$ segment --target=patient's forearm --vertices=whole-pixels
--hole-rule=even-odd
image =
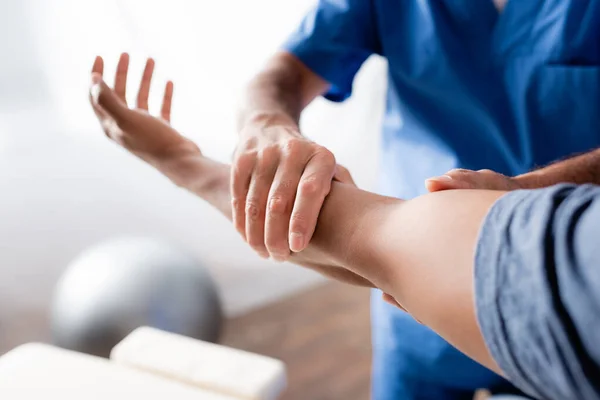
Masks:
[[[475,248],[481,224],[491,206],[505,192],[464,190],[433,193],[408,201],[402,201],[374,195],[348,185],[335,184],[332,188],[319,217],[314,245],[327,251],[332,249],[338,252],[336,262],[364,277],[391,296],[418,320],[431,328],[463,352],[495,371],[500,372],[487,350],[476,319],[473,269]],[[340,236],[337,231],[337,224],[350,224]],[[346,253],[341,253],[340,244],[335,241],[345,241]]]
[[[385,212],[384,223],[373,236],[366,236],[361,245],[372,249],[367,258],[375,265],[381,265],[390,271],[389,279],[392,287],[386,290],[416,318],[431,328],[463,352],[490,368],[500,372],[486,349],[476,318],[473,268],[475,248],[480,227],[485,216],[492,205],[505,192],[491,191],[457,190],[430,194],[403,203]],[[365,249],[357,253],[367,254]]]
[[[346,206],[341,210],[336,210],[340,200],[351,187],[337,183],[337,195],[330,199],[326,212],[322,212],[321,225],[318,227],[310,246],[301,253],[292,254],[292,262],[314,269],[328,277],[356,285],[374,287],[372,283],[362,276],[351,273],[343,267],[342,260],[347,257],[348,240],[361,213],[353,218],[346,218],[342,215],[337,216],[338,212],[347,213],[353,213],[352,209]],[[207,158],[198,153],[194,153],[186,156],[181,156],[174,159],[156,162],[152,164],[177,185],[199,196],[216,208],[228,219],[232,220],[232,212],[229,182],[230,176],[230,166]],[[371,197],[382,198],[354,188],[352,189],[362,194],[364,199],[362,208],[357,202],[349,206],[358,206],[363,209],[370,205],[374,205]]]
[[[376,195],[335,181],[320,213],[316,231],[307,250],[293,256],[293,262],[313,263],[335,269],[347,269],[363,277],[369,282],[391,295],[415,317],[436,331],[462,351],[491,368],[496,368],[484,345],[475,317],[473,283],[473,259],[478,230],[487,211],[502,192],[484,191],[452,191],[429,194],[410,201],[404,201]],[[186,178],[177,182],[209,202],[230,219],[229,167],[201,157],[195,160],[183,160],[180,166],[173,166],[174,170],[182,170],[181,165],[187,169]]]

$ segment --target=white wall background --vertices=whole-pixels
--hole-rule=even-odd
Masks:
[[[313,0],[171,0],[167,1],[131,0],[3,0],[0,4],[0,302],[14,310],[46,307],[54,284],[67,263],[85,247],[112,236],[130,233],[165,237],[191,249],[213,273],[221,289],[228,314],[236,314],[320,282],[320,277],[299,267],[263,261],[246,248],[225,219],[203,203],[175,187],[144,164],[126,154],[104,138],[86,101],[90,66],[96,53],[105,57],[109,77],[121,50],[132,53],[131,95],[146,55],[157,58],[156,87],[161,89],[167,77],[176,81],[173,125],[199,143],[205,153],[223,161],[229,160],[235,144],[234,111],[240,89],[291,31]],[[332,149],[341,163],[349,167],[359,185],[369,188],[377,171],[376,160],[385,83],[385,66],[380,59],[369,60],[356,82],[356,96],[342,106],[319,101],[310,107],[303,121],[304,133]]]

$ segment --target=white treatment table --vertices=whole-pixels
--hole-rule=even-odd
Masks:
[[[148,328],[140,328],[132,333],[114,348],[109,359],[105,359],[61,349],[49,345],[34,343],[22,345],[0,357],[0,398],[13,400],[46,398],[66,400],[153,399],[184,400],[276,400],[286,386],[286,369],[281,361],[266,357]]]

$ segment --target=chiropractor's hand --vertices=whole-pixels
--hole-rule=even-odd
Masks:
[[[258,254],[279,261],[286,260],[292,252],[299,252],[306,248],[314,232],[318,216],[324,201],[330,190],[331,183],[334,178],[347,183],[353,183],[349,173],[345,168],[336,165],[335,157],[329,150],[303,137],[294,121],[282,116],[273,116],[254,119],[246,124],[240,133],[240,139],[234,158],[231,183],[233,220],[238,231]]]
[[[425,184],[429,192],[435,192],[444,190],[459,189],[501,190],[506,191],[515,190],[520,188],[518,181],[514,178],[509,177],[487,169],[477,171],[462,169],[454,169],[441,176],[428,179]]]
[[[181,135],[169,125],[173,90],[173,82],[168,82],[165,89],[160,117],[153,117],[148,112],[148,101],[150,86],[154,68],[154,62],[151,58],[147,60],[140,87],[135,108],[129,108],[126,101],[126,90],[129,61],[129,54],[122,54],[118,64],[114,85],[114,89],[109,88],[103,80],[104,63],[102,57],[97,57],[92,68],[92,82],[90,90],[90,102],[107,136],[130,152],[147,162],[155,166],[171,158],[177,158],[190,154],[199,154],[200,150],[193,142]]]

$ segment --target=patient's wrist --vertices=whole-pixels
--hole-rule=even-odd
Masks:
[[[157,168],[175,184],[180,187],[189,191],[200,197],[216,208],[228,218],[231,218],[231,201],[229,185],[230,169],[228,165],[220,163],[209,158],[202,156],[199,152],[195,154],[187,154],[175,158],[163,160]]]
[[[180,187],[188,189],[203,187],[206,181],[212,180],[212,172],[210,165],[205,157],[199,152],[186,152],[167,157],[156,158],[151,162],[153,166],[170,179],[175,184]]]

